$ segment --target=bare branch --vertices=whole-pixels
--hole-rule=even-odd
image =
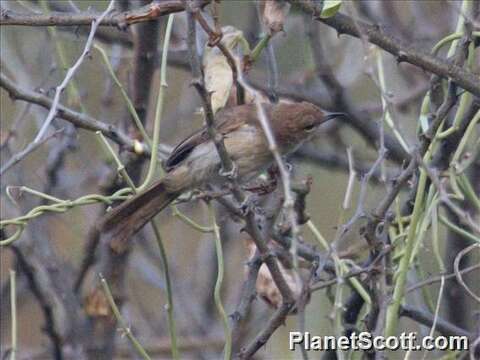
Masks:
[[[310,1],[298,1],[288,0],[299,5],[302,9],[315,17],[315,19],[337,30],[338,34],[345,34],[360,38],[364,38],[371,43],[376,45],[395,56],[398,62],[408,62],[443,78],[451,79],[461,87],[475,95],[480,97],[480,80],[476,75],[456,65],[447,62],[437,57],[428,54],[416,48],[412,45],[407,45],[402,41],[384,32],[381,28],[356,19],[354,20],[348,16],[338,13],[335,16],[327,18],[318,17],[319,11],[314,3]]]
[[[2,8],[0,12],[0,25],[46,26],[66,26],[89,25],[101,15],[101,13],[90,11],[71,13],[56,12],[49,14],[23,14],[8,10]],[[153,2],[145,6],[132,10],[118,13],[114,13],[106,17],[102,22],[101,26],[116,26],[120,28],[136,23],[155,20],[162,16],[177,12],[185,11],[185,5],[183,0],[164,0],[160,2]],[[201,0],[202,7],[208,4],[211,0]]]
[[[137,141],[131,138],[115,127],[97,120],[85,114],[74,111],[60,104],[57,106],[57,115],[65,120],[70,122],[77,127],[92,131],[99,131],[125,149],[132,152],[137,152],[138,146],[144,149],[144,154],[148,156],[151,151]],[[48,97],[37,92],[24,89],[14,83],[4,75],[0,73],[0,87],[4,88],[9,94],[12,99],[16,100],[20,100],[39,105],[47,109],[51,109],[53,101]]]
[[[409,318],[421,324],[431,327],[434,322],[434,317],[432,314],[409,305],[403,305],[400,311],[400,316]],[[437,331],[446,336],[466,336],[470,338],[473,338],[472,334],[461,328],[447,321],[442,318],[437,319],[436,327]]]
[[[0,170],[0,175],[3,175],[7,170],[15,165],[21,161],[25,158],[30,154],[36,150],[43,144],[47,142],[51,139],[63,133],[64,129],[63,128],[56,131],[38,142],[32,142],[28,145],[21,151],[11,157]]]
[[[98,26],[107,15],[113,8],[114,0],[111,0],[106,10],[96,19],[92,21],[91,29],[84,48],[80,56],[71,68],[67,71],[64,79],[60,85],[56,87],[54,98],[50,109],[48,115],[34,140],[34,144],[35,143],[41,140],[43,136],[46,132],[51,122],[57,113],[58,106],[60,99],[61,94],[68,84],[82,63],[89,51],[92,45],[96,30]]]

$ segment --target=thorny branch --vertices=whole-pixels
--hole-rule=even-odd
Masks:
[[[195,15],[197,11],[192,4],[188,4],[187,10],[188,30],[187,44],[188,46],[193,79],[192,84],[195,88],[200,96],[205,114],[205,120],[209,136],[214,143],[222,163],[222,171],[234,181],[235,181],[235,165],[228,154],[221,134],[217,133],[215,125],[214,114],[212,108],[210,99],[211,95],[206,88],[203,73],[197,51],[196,38]]]
[[[241,204],[245,202],[245,196],[235,183],[235,166],[227,152],[221,136],[215,130],[214,117],[210,101],[210,95],[205,88],[204,81],[196,49],[196,36],[194,14],[194,10],[189,6],[187,10],[188,32],[188,36],[187,40],[189,49],[193,78],[193,84],[202,98],[203,105],[208,132],[216,147],[222,163],[222,170],[231,180],[233,184],[233,193],[237,201]],[[246,231],[250,234],[273,277],[275,283],[282,295],[283,300],[282,305],[279,311],[264,331],[262,337],[262,341],[255,341],[250,347],[248,353],[252,352],[252,354],[258,350],[281,324],[293,306],[294,300],[292,292],[280,270],[275,257],[271,255],[263,234],[258,228],[258,220],[253,211],[248,211],[244,217],[246,222]]]
[[[395,56],[398,62],[407,62],[417,66],[429,72],[454,81],[461,87],[475,95],[480,97],[480,80],[471,72],[453,64],[450,64],[439,58],[427,54],[411,45],[407,45],[403,42],[388,34],[379,27],[364,22],[357,19],[354,20],[346,15],[339,13],[332,17],[322,19],[319,15],[320,11],[312,1],[307,0],[294,1],[296,0],[289,0],[294,4],[298,4],[302,9],[312,15],[317,20],[337,30],[338,34],[347,34],[359,38],[363,37],[371,43],[376,45]]]

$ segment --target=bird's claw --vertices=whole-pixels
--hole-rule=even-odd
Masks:
[[[240,210],[244,216],[249,215],[247,214],[252,213],[256,215],[265,215],[265,211],[262,207],[258,205],[258,201],[257,197],[252,195],[248,195],[240,205]]]
[[[251,212],[255,213],[259,211],[260,208],[256,204],[253,196],[248,195],[243,201],[240,205],[240,210],[244,216],[245,216]]]
[[[224,177],[226,177],[230,179],[236,179],[238,175],[238,169],[237,165],[233,162],[232,163],[232,169],[228,170],[228,171],[223,168],[222,166],[220,170],[219,169],[219,174]]]

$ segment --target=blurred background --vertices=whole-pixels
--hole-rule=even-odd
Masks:
[[[247,82],[273,100],[310,101],[330,111],[343,111],[355,117],[356,121],[338,120],[325,125],[317,138],[287,160],[293,165],[294,179],[313,179],[306,202],[308,216],[329,242],[336,238],[337,226],[355,214],[362,178],[377,158],[380,139],[372,129],[377,129],[384,115],[383,96],[394,124],[409,146],[416,145],[422,102],[431,85],[432,74],[407,63],[398,64],[393,56],[362,40],[340,34],[293,5],[286,16],[283,25],[245,75]],[[167,296],[159,252],[151,229],[146,227],[122,254],[111,253],[95,232],[95,223],[105,211],[104,204],[76,206],[63,213],[46,213],[29,221],[15,245],[1,248],[1,345],[3,358],[11,344],[11,323],[9,269],[16,269],[18,341],[17,359],[46,359],[61,355],[65,358],[77,358],[78,347],[85,346],[85,329],[95,334],[94,342],[112,338],[116,348],[114,358],[137,358],[127,338],[99,314],[106,305],[97,299],[99,271],[105,274],[128,325],[152,358],[171,358],[166,306]],[[6,193],[7,186],[24,186],[61,199],[76,199],[88,194],[110,195],[122,186],[111,156],[104,150],[93,131],[82,129],[56,117],[49,128],[46,142],[1,175],[1,220],[18,217],[46,201],[15,187],[13,203]],[[213,232],[200,232],[167,209],[158,216],[160,230],[166,249],[172,282],[177,336],[182,359],[219,359],[224,342],[222,323],[212,298],[218,269]],[[53,97],[55,90],[84,49],[90,27],[86,26],[1,26],[1,73],[22,89]],[[159,66],[167,16],[154,21],[119,28],[100,26],[93,42],[104,49],[114,71],[125,88],[149,134],[151,135],[160,80]],[[343,1],[339,12],[381,26],[386,32],[428,53],[438,41],[455,31],[462,9],[462,1]],[[186,42],[187,24],[185,11],[175,14],[168,58],[167,81],[160,131],[162,155],[203,124],[200,98],[190,83],[192,79]],[[121,93],[110,74],[98,50],[92,48],[62,95],[60,104],[120,129],[130,137],[140,139]],[[221,295],[226,314],[233,314],[239,301],[246,272],[248,235],[242,231],[242,223],[214,201],[223,246],[225,274]],[[23,101],[15,101],[2,86],[0,90],[1,167],[33,141],[48,113],[48,109]],[[407,287],[444,271],[451,273],[455,255],[473,242],[439,225],[439,252],[445,268],[440,268],[432,243],[432,232],[427,227],[414,268],[408,275]],[[218,6],[220,26],[235,26],[253,48],[267,31],[256,1],[220,1]],[[454,281],[447,281],[438,315],[459,327],[473,333],[479,331],[479,304]],[[409,156],[389,127],[385,126],[387,145],[392,145],[381,171],[375,171],[367,187],[364,209],[369,214],[384,196],[390,179],[399,174]],[[304,328],[316,335],[334,335],[332,318],[334,287],[312,292],[304,315]],[[1,1],[2,10],[32,14],[52,12],[104,11],[108,1],[40,1]],[[260,359],[301,359],[301,352],[288,352],[288,332],[299,328],[299,318],[291,315],[254,357]],[[243,325],[236,345],[245,346],[262,330],[275,310],[257,296]],[[359,232],[366,219],[361,218],[335,247],[338,253],[362,265],[368,257],[368,245]],[[210,230],[213,223],[205,201],[199,200],[178,204],[178,211]],[[111,143],[137,184],[145,177],[148,161]],[[351,206],[343,215],[342,207],[349,176],[348,148],[351,152],[357,172]],[[431,329],[403,316],[398,331],[416,331],[425,336]],[[428,309],[422,290],[408,293],[405,302],[420,309]],[[125,11],[148,5],[149,1],[115,1],[116,11]],[[479,194],[480,164],[478,158],[471,167],[470,180]],[[463,280],[479,295],[478,269],[465,275]],[[209,36],[198,25],[197,44],[201,57]],[[324,252],[307,226],[302,227],[302,238]],[[461,268],[479,263],[479,252],[472,251]],[[439,282],[425,289],[436,305]],[[478,31],[478,3],[468,19]],[[379,62],[383,65],[385,90],[380,89]],[[468,203],[463,206],[478,222],[478,214]],[[2,228],[2,239],[12,235],[15,228]],[[446,59],[449,46],[443,46],[437,55]],[[62,350],[52,350],[55,337],[59,337]],[[478,46],[472,72],[479,71]],[[408,188],[399,198],[399,205],[409,196]],[[427,353],[428,360],[446,354]],[[206,7],[203,14],[211,22],[210,9]],[[410,355],[412,359],[422,358],[423,353]],[[406,356],[391,353],[392,360]],[[232,51],[241,56],[240,46]],[[345,300],[352,291],[346,287]],[[473,138],[478,138],[478,125]]]

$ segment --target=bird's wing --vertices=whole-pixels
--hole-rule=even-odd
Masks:
[[[216,116],[216,129],[221,135],[225,136],[234,131],[247,122],[250,123],[256,118],[256,112],[252,103],[244,105],[232,107],[219,111]],[[203,127],[192,134],[185,139],[176,146],[165,163],[165,169],[168,171],[180,164],[193,150],[197,146],[205,142],[209,141],[209,135],[206,127]]]

